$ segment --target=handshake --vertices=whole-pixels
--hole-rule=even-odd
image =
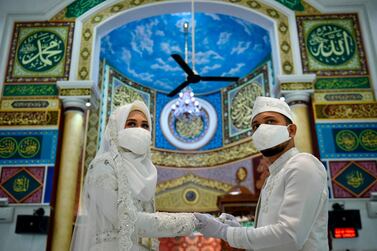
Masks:
[[[211,237],[218,238],[222,239],[226,241],[227,239],[227,229],[229,226],[232,227],[241,227],[241,225],[234,216],[229,214],[223,213],[217,218],[213,217],[213,216],[208,214],[194,213],[195,216],[197,220],[196,227],[196,229],[206,237]]]

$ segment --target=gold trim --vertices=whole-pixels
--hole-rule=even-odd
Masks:
[[[90,96],[91,94],[91,89],[89,88],[62,88],[64,89],[59,89],[59,96]]]
[[[21,126],[19,127],[26,126],[59,126],[60,120],[60,109],[53,110],[43,109],[44,110],[38,109],[28,110],[0,110],[0,127]]]
[[[281,90],[284,91],[290,91],[307,90],[313,90],[313,83],[309,82],[288,82],[286,83],[281,83]]]
[[[188,183],[191,183],[207,187],[208,188],[214,189],[218,190],[222,192],[226,192],[230,190],[233,186],[230,184],[228,184],[215,180],[206,179],[192,174],[191,173],[176,179],[163,182],[157,185],[156,191],[156,195],[170,189],[175,189],[173,188],[179,187]]]
[[[247,141],[218,149],[210,151],[200,152],[181,152],[152,149],[152,161],[155,165],[169,167],[191,168],[192,167],[210,167],[219,165],[243,159],[259,153],[254,147],[250,138]]]

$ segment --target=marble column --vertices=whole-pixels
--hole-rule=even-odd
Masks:
[[[311,96],[314,91],[313,84],[316,78],[315,74],[308,74],[304,75],[293,75],[279,76],[279,81],[282,95],[285,97],[285,100],[289,105],[294,114],[294,121],[297,126],[297,132],[295,138],[295,144],[298,149],[302,152],[313,153],[313,137],[314,137],[312,128],[311,119],[312,119],[309,110],[309,106],[311,103]]]
[[[302,152],[313,153],[313,141],[312,137],[315,137],[315,135],[312,135],[312,131],[311,120],[308,106],[310,103],[310,93],[306,92],[302,92],[296,91],[298,92],[291,92],[284,95],[286,101],[289,105],[294,114],[294,119],[297,126],[297,132],[295,138],[295,144],[301,153]]]
[[[86,133],[85,134],[86,122],[86,111],[88,107],[92,92],[91,87],[92,83],[80,83],[77,87],[71,82],[58,82],[59,90],[59,95],[63,103],[64,111],[64,123],[61,146],[61,150],[58,179],[56,194],[55,208],[52,208],[54,213],[52,234],[51,241],[51,251],[69,251],[77,204],[80,194],[76,191],[80,191],[80,187],[81,183],[79,179],[81,177],[83,168],[84,145]]]

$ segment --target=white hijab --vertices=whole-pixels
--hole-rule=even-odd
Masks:
[[[98,152],[93,162],[99,157],[110,152],[116,162],[115,171],[119,174],[118,186],[128,183],[121,180],[126,178],[130,187],[127,189],[131,189],[133,196],[138,199],[144,201],[150,201],[154,196],[156,190],[157,176],[157,171],[151,160],[151,155],[149,147],[147,153],[143,155],[136,154],[121,147],[118,142],[118,133],[123,130],[128,117],[131,112],[137,110],[142,112],[146,117],[150,128],[152,127],[150,114],[146,105],[142,102],[137,100],[132,103],[120,107],[115,110],[110,117]],[[121,156],[121,161],[117,160],[117,156]]]
[[[134,199],[138,199],[144,201],[152,201],[155,193],[157,177],[157,171],[150,159],[150,149],[148,146],[146,154],[140,155],[127,150],[119,146],[118,139],[118,133],[123,130],[128,117],[131,111],[137,110],[143,112],[151,129],[151,120],[149,111],[146,105],[140,101],[134,101],[133,103],[122,106],[116,109],[110,117],[98,152],[96,156],[92,161],[90,165],[94,168],[89,170],[85,180],[85,184],[83,194],[83,201],[84,209],[77,218],[71,246],[71,250],[78,251],[88,251],[96,242],[96,235],[109,230],[105,223],[97,217],[99,213],[98,204],[99,202],[104,207],[100,210],[105,210],[111,214],[106,217],[116,217],[119,222],[119,226],[118,243],[120,251],[127,250],[131,250],[133,245],[131,237],[135,230],[135,225],[138,210],[134,204]],[[90,177],[89,172],[96,172],[95,165],[106,161],[112,163],[117,178],[118,188],[116,195],[117,212],[112,212],[113,202],[111,197],[103,193],[103,189],[99,189],[88,182]],[[98,195],[89,197],[89,191]],[[99,212],[103,215],[103,211]]]

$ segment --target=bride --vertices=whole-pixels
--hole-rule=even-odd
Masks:
[[[71,251],[91,251],[110,250],[114,251],[137,250],[158,250],[159,240],[145,237],[169,237],[191,235],[196,225],[197,221],[194,215],[189,213],[155,213],[154,198],[157,180],[157,171],[151,160],[150,146],[151,142],[151,120],[149,111],[146,105],[140,101],[134,101],[133,103],[122,106],[115,110],[110,117],[104,134],[100,148],[95,158],[90,164],[86,175],[83,192],[83,208],[77,218],[71,245]]]

